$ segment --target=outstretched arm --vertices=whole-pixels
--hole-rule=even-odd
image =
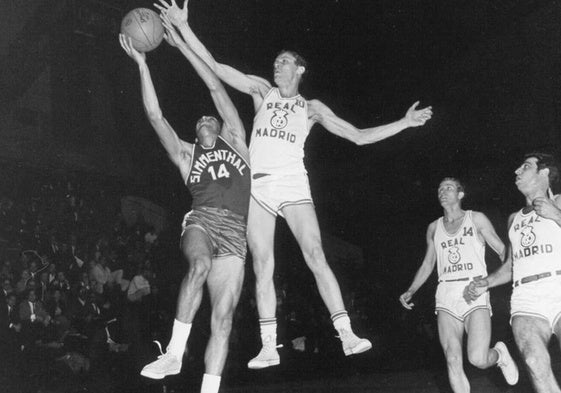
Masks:
[[[245,74],[227,65],[216,62],[212,55],[193,32],[188,23],[188,0],[185,0],[182,9],[178,6],[175,0],[170,0],[169,3],[165,0],[159,0],[160,4],[154,2],[154,6],[160,10],[162,16],[167,16],[169,20],[180,32],[186,42],[192,49],[217,75],[222,80],[234,88],[253,97],[255,105],[260,105],[264,96],[271,88],[270,83],[262,78]]]
[[[119,37],[120,43],[123,49],[138,65],[140,75],[141,89],[144,108],[148,119],[156,132],[162,144],[172,161],[181,169],[186,155],[190,155],[192,145],[180,139],[168,122],[163,116],[155,90],[147,63],[145,54],[137,51],[133,48],[131,39],[120,33]]]
[[[310,117],[313,122],[318,122],[330,132],[334,134],[342,137],[358,145],[372,144],[378,142],[394,135],[410,127],[416,127],[424,125],[432,116],[432,107],[417,110],[418,102],[414,103],[408,110],[404,117],[398,121],[381,126],[363,129],[359,129],[348,122],[335,115],[331,109],[321,102],[317,100],[310,100],[309,105]]]
[[[411,310],[414,305],[411,301],[413,296],[423,284],[424,284],[431,274],[434,268],[436,261],[436,252],[433,238],[434,236],[436,225],[436,221],[429,225],[426,235],[427,247],[425,256],[421,265],[417,272],[408,290],[401,295],[399,299],[402,305],[407,309]]]
[[[239,116],[238,112],[217,75],[211,69],[191,48],[179,35],[165,14],[161,17],[166,31],[165,36],[167,42],[172,46],[176,46],[187,59],[201,78],[209,90],[214,103],[217,110],[224,123],[222,134],[229,142],[233,142],[236,147],[247,151],[245,140],[246,136],[242,121]]]

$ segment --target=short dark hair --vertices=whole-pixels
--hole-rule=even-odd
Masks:
[[[465,189],[464,185],[461,180],[455,177],[445,177],[439,182],[441,183],[445,181],[451,181],[455,182],[458,190],[458,192],[464,192],[465,194]]]
[[[279,52],[278,51],[277,57],[281,55],[286,53],[289,54],[295,58],[295,63],[297,66],[301,66],[305,68],[305,70],[302,76],[307,72],[308,63],[305,58],[295,51],[291,50],[284,49]]]
[[[529,158],[536,158],[536,164],[539,171],[546,168],[549,169],[549,185],[555,192],[558,187],[560,182],[560,166],[559,162],[554,155],[549,153],[541,152],[535,151],[537,152],[533,152],[525,154],[524,159],[525,160]]]
[[[277,55],[277,57],[281,55],[282,54],[287,53],[291,55],[295,58],[295,63],[299,66],[307,67],[307,62],[304,57],[295,51],[286,49],[282,49]]]

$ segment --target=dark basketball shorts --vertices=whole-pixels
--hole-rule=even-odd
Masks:
[[[246,218],[242,216],[225,209],[221,209],[205,207],[201,207],[192,210],[185,215],[182,226],[182,236],[187,228],[194,226],[199,228],[205,232],[208,236],[212,247],[213,257],[236,256],[245,260],[247,250],[246,229]]]

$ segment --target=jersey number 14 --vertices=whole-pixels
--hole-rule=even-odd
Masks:
[[[226,169],[225,164],[221,164],[218,169],[218,170],[217,174],[215,171],[214,166],[209,166],[207,170],[210,174],[213,180],[216,180],[220,178],[229,178],[230,174],[228,170]]]

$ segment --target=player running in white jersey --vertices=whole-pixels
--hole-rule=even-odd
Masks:
[[[497,364],[502,370],[507,383],[514,385],[518,380],[518,370],[504,343],[498,341],[494,348],[490,348],[491,330],[491,308],[488,294],[472,302],[464,296],[465,287],[473,278],[486,276],[485,245],[488,244],[499,256],[503,261],[506,247],[496,233],[491,223],[483,213],[461,209],[461,203],[465,194],[463,184],[456,178],[444,178],[438,189],[438,197],[445,215],[428,225],[426,236],[427,246],[425,257],[408,290],[400,296],[400,301],[405,308],[410,310],[413,306],[411,300],[416,291],[424,284],[433,271],[436,263],[439,282],[435,296],[439,338],[447,363],[449,381],[454,393],[465,393],[470,391],[470,385],[463,368],[463,354],[462,350],[464,331],[467,335],[467,357],[470,363],[479,368],[485,369]]]
[[[561,336],[561,196],[553,193],[552,189],[559,185],[561,166],[551,154],[536,152],[525,155],[523,164],[515,170],[516,177],[515,184],[526,199],[526,206],[509,217],[509,237],[511,248],[506,262],[498,270],[487,277],[470,283],[470,294],[474,300],[489,288],[513,281],[513,290],[511,300],[511,324],[514,337],[525,363],[536,392],[560,393],[561,389],[553,374],[548,346],[554,333],[559,340]]]

